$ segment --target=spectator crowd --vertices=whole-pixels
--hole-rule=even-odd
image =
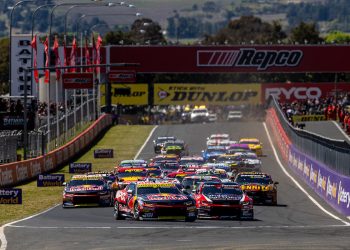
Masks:
[[[331,120],[338,121],[346,132],[350,135],[350,93],[344,93],[337,96],[329,96],[326,98],[314,99],[310,99],[294,101],[289,103],[285,102],[280,102],[279,104],[282,110],[291,124],[295,125],[297,124],[293,124],[293,115],[323,115],[325,120]]]

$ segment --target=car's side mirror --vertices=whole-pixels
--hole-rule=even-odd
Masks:
[[[67,184],[68,183],[64,182],[63,181],[62,186],[66,186]]]
[[[127,191],[128,194],[132,194],[133,192],[134,191],[130,189],[128,190]]]

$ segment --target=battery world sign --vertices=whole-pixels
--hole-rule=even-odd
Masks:
[[[288,46],[282,45],[280,46],[122,46],[110,47],[110,63],[139,63],[140,67],[133,69],[140,73],[222,73],[226,72],[239,73],[239,72],[274,73],[286,72],[286,73],[309,72],[350,72],[350,46],[333,46],[329,45],[319,46]]]

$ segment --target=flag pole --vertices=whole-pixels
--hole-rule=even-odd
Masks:
[[[96,114],[96,89],[95,91],[96,85],[96,76],[94,70],[92,71],[93,73],[93,88],[92,92],[93,98],[93,120],[96,120],[97,119]],[[92,57],[92,62],[94,59],[94,47],[93,49],[94,43],[92,42],[92,51],[91,49]],[[92,40],[93,42],[93,30],[91,34],[92,36]],[[88,70],[91,71],[91,69]]]
[[[87,109],[87,113],[88,121],[90,121],[89,117],[90,119],[91,115],[90,117],[90,106],[89,108],[90,96],[89,89],[87,89],[85,90],[86,94]],[[88,50],[87,40],[87,35],[85,32],[84,37],[85,35],[85,63],[86,67],[88,63],[88,58],[87,58],[89,55],[88,51],[87,52],[86,50]],[[85,72],[89,71],[88,70],[88,68],[86,68]]]
[[[56,146],[57,148],[60,144],[60,142],[59,135],[60,137],[59,128],[59,106],[58,87],[58,80],[57,71],[56,73],[55,90],[56,108]],[[57,57],[59,52],[58,51],[58,47],[57,49],[55,61],[55,65],[57,68],[58,59]],[[57,39],[57,35],[55,38],[54,47],[58,45],[56,45]],[[60,64],[59,66],[61,66]],[[56,51],[56,48],[55,49]]]
[[[83,43],[82,39],[83,41],[83,35],[81,31],[80,36],[80,65],[83,65]],[[82,128],[83,122],[83,89],[80,90],[81,101],[80,105],[81,109],[81,119],[80,124]],[[81,66],[80,70],[81,74],[83,72],[83,68]]]
[[[68,110],[68,89],[65,89],[64,91],[64,95],[65,113],[65,137],[64,135],[65,142],[68,142]],[[64,35],[64,66],[68,66],[66,64],[67,61],[66,56],[66,41],[67,43],[66,35]]]

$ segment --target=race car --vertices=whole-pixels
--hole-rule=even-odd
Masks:
[[[226,149],[225,146],[208,146],[207,149],[202,151],[202,153],[203,157],[206,162],[215,162],[215,161],[218,156],[226,153]]]
[[[158,164],[166,162],[170,161],[174,161],[178,162],[180,158],[178,155],[174,154],[166,154],[162,155],[163,154],[155,156],[152,160],[151,158],[150,161],[149,166],[160,165]]]
[[[161,177],[163,173],[160,167],[161,166],[155,166],[151,167],[147,167],[148,175],[148,177],[157,178],[161,178]]]
[[[206,182],[213,181],[221,182],[221,181],[218,177],[214,176],[200,175],[190,175],[192,176],[188,176],[184,177],[181,183],[184,188],[184,191],[188,193],[190,193],[196,190],[197,186],[202,182]]]
[[[195,200],[190,196],[183,193],[178,189],[175,183],[167,182],[139,182],[135,183],[131,183],[124,189],[117,192],[114,205],[114,216],[116,220],[123,219],[126,217],[131,217],[136,220],[151,219],[167,219],[184,220],[188,222],[194,222],[197,218],[197,212]]]
[[[258,156],[262,156],[263,155],[262,148],[262,144],[258,139],[254,138],[241,138],[239,141],[240,144],[247,144],[251,150],[257,154]]]
[[[131,160],[123,160],[113,169],[117,172],[118,169],[121,168],[130,167],[128,168],[137,167],[147,167],[148,165],[146,160],[140,159],[136,159]]]
[[[277,205],[277,186],[278,182],[273,182],[270,175],[264,173],[254,172],[243,172],[237,174],[234,180],[234,182],[238,183],[246,194],[253,199],[255,205],[256,204],[261,203],[266,204]]]
[[[261,169],[261,161],[254,152],[237,152],[230,157],[231,160],[229,164],[233,173],[244,172],[259,172]]]
[[[115,190],[123,189],[125,186],[132,182],[145,180],[148,176],[148,173],[147,168],[138,167],[132,168],[126,167],[124,168],[119,168],[116,174],[117,175],[116,180],[112,185],[112,189]]]
[[[164,136],[162,137],[158,137],[153,141],[154,145],[154,151],[157,155],[158,154],[161,152],[162,147],[163,147],[165,142],[170,141],[174,141],[177,139],[173,136]]]
[[[204,164],[204,160],[203,157],[199,156],[185,156],[180,158],[179,165],[182,167],[198,165],[199,166]]]
[[[232,154],[232,155],[238,152],[252,152],[252,151],[249,146],[250,145],[245,144],[233,143],[235,144],[231,144],[227,149],[227,154]]]
[[[180,156],[180,157],[188,155],[188,146],[184,141],[180,140],[175,140],[177,141],[169,141],[165,142],[165,143],[161,150],[161,154],[174,154]]]
[[[210,135],[207,139],[207,146],[216,146],[223,142],[229,143],[228,142],[230,141],[229,136],[228,134],[214,134]]]
[[[254,220],[253,200],[248,196],[241,190],[240,186],[235,183],[215,182],[206,182],[199,185],[194,196],[196,202],[196,206],[198,210],[198,218],[214,218],[235,217],[241,219]]]
[[[113,194],[111,190],[110,185],[100,174],[86,174],[82,175],[74,175],[70,181],[66,184],[63,192],[63,196],[62,207],[64,208],[68,207],[91,206],[111,206],[113,203]]]

